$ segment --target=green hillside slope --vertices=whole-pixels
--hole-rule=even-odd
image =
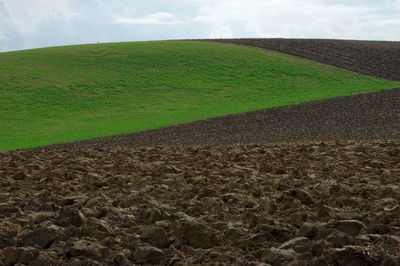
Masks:
[[[293,104],[327,98],[398,87],[399,83],[357,74],[303,59],[275,52],[255,48],[216,43],[196,42],[163,41],[88,45],[60,47],[5,53],[0,54],[0,150],[34,147],[51,144],[150,129],[215,116]]]

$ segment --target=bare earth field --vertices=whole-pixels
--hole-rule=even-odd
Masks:
[[[188,265],[400,265],[400,89],[390,90],[209,119],[155,130],[27,150],[20,150],[0,153],[0,265],[130,265],[141,264]],[[399,43],[314,40],[248,40],[254,45],[283,51],[368,74],[398,80],[400,76]]]
[[[1,154],[0,183],[0,264],[11,265],[18,263],[37,265],[96,265],[100,264],[131,265],[135,263],[177,265],[207,264],[274,265],[383,265],[400,265],[400,141],[346,141],[287,144],[246,144],[183,147],[50,149],[15,151]]]
[[[372,76],[400,81],[400,42],[376,41],[340,40],[314,39],[214,39],[209,41],[213,41],[247,45],[273,50],[305,58],[332,65],[352,71]]]

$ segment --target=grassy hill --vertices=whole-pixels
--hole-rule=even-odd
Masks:
[[[228,44],[190,41],[165,41],[87,45],[49,48],[5,53],[0,54],[0,151],[32,147],[144,130],[215,116],[262,109],[365,92],[388,89],[400,86],[398,82],[379,79],[350,72],[326,65],[288,55],[262,49]]]

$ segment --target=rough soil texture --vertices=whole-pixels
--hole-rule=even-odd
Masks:
[[[337,40],[317,39],[212,39],[206,41],[213,41],[254,46],[277,51],[317,61],[323,63],[332,65],[352,71],[372,76],[400,81],[400,42],[376,41]]]
[[[287,144],[246,144],[192,147],[41,149],[0,153],[0,265],[122,265],[147,264],[184,265],[202,264],[254,265],[400,265],[400,141],[346,141]]]
[[[167,127],[159,129],[130,134],[81,141],[59,145],[59,147],[118,146],[138,147],[162,145],[232,144],[237,143],[284,142],[323,140],[377,139],[400,139],[400,89],[390,90],[331,99],[259,111],[230,115]]]

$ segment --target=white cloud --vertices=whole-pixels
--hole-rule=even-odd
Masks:
[[[211,32],[208,37],[211,38],[231,38],[233,37],[233,33],[231,29],[229,27],[221,25],[214,25]]]
[[[392,3],[393,8],[400,11],[400,0],[393,0]]]
[[[115,23],[126,24],[144,24],[163,25],[174,25],[178,24],[185,23],[184,21],[176,19],[175,15],[170,13],[164,12],[158,12],[153,14],[138,18],[118,18],[114,20]]]
[[[330,1],[316,0],[249,0],[245,1],[235,0],[222,0],[218,1],[204,0],[206,4],[198,9],[198,15],[194,21],[208,25],[210,30],[210,37],[219,36],[219,28],[224,28],[224,31],[230,31],[232,36],[239,37],[309,37],[332,38],[362,38],[367,39],[376,37],[378,36],[368,36],[368,32],[363,27],[368,25],[372,26],[373,23],[367,24],[364,23],[365,18],[374,14],[376,10],[373,6],[361,5],[346,5],[342,3],[326,3]],[[389,21],[384,22],[393,26],[398,24],[400,18],[393,18]],[[393,36],[393,32],[386,32],[386,37]],[[396,31],[397,37],[400,37],[400,31]],[[353,32],[349,32],[345,29],[353,29]],[[382,22],[375,20],[376,25]]]
[[[34,34],[39,23],[44,20],[54,18],[70,19],[80,14],[76,12],[69,11],[69,0],[37,0],[33,1],[19,0],[3,0],[6,7],[9,11],[13,22],[19,32],[25,34]]]
[[[14,27],[14,25],[12,17],[7,7],[4,3],[0,1],[0,51],[9,49],[9,43],[11,38],[12,32],[16,30]]]

